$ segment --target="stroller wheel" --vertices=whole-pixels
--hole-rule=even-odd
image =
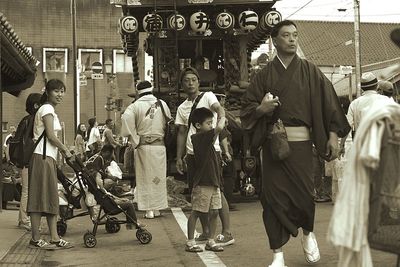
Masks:
[[[110,233],[115,233],[119,232],[120,228],[121,228],[119,224],[117,223],[118,219],[115,217],[111,217],[107,219],[105,226],[107,232]]]
[[[151,242],[152,238],[152,237],[151,233],[146,230],[142,229],[138,229],[136,233],[136,236],[139,241],[143,244],[147,244]]]
[[[86,234],[85,232],[83,239],[84,239],[84,243],[87,248],[91,248],[95,247],[97,243],[97,239],[96,238],[91,232],[87,232]]]
[[[61,221],[57,221],[57,231],[58,235],[62,237],[63,236],[66,234],[67,228],[67,224],[63,221],[59,220]]]

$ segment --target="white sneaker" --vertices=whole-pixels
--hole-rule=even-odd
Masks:
[[[274,253],[273,257],[273,261],[269,267],[287,267],[284,262],[283,252],[277,252],[279,253]]]
[[[304,235],[301,239],[302,247],[303,245],[303,250],[305,257],[306,261],[311,264],[316,263],[320,260],[320,254],[317,242],[314,233],[310,232],[309,236]]]
[[[149,219],[153,219],[154,217],[154,212],[152,210],[148,210],[144,216],[144,218]]]

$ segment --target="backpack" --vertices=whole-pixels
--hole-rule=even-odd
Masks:
[[[19,168],[28,167],[30,159],[36,147],[39,142],[44,136],[44,131],[35,144],[33,140],[33,131],[35,114],[31,114],[33,115],[28,115],[23,118],[18,125],[16,132],[14,137],[10,138],[9,149],[10,161]]]

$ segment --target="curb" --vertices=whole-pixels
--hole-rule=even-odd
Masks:
[[[6,254],[0,261],[0,266],[32,266],[38,263],[38,260],[44,256],[44,250],[36,249],[32,249],[28,247],[29,239],[30,241],[31,235],[29,231],[23,235],[18,240],[10,249]]]

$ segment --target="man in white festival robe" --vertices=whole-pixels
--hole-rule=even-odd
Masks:
[[[145,218],[151,219],[160,215],[159,211],[168,207],[167,197],[166,178],[167,169],[166,162],[166,148],[163,140],[165,132],[166,120],[161,109],[160,104],[161,103],[167,116],[171,116],[170,111],[166,103],[162,100],[158,100],[152,93],[153,88],[150,82],[146,81],[142,81],[137,84],[137,92],[139,97],[135,102],[128,106],[122,116],[122,124],[121,135],[129,138],[129,144],[135,148],[134,157],[134,161],[136,180],[136,198],[138,205],[138,209],[146,211]]]

